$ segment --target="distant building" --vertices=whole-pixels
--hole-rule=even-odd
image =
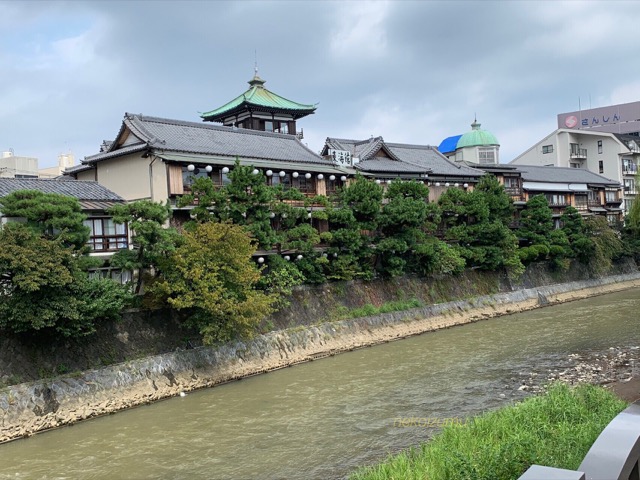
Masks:
[[[635,178],[640,160],[640,138],[633,135],[623,135],[589,129],[582,130],[562,128],[551,133],[514,159],[509,163],[516,165],[553,166],[587,170],[604,176],[624,185],[623,212],[628,212],[637,194]]]
[[[627,103],[558,114],[557,117],[558,125],[558,129],[563,129],[586,130],[594,132],[602,132],[622,134],[632,134],[636,136],[640,135],[640,102]]]
[[[0,178],[38,178],[38,158],[28,157],[16,156],[12,150],[7,151],[3,151],[0,157]]]
[[[75,164],[75,158],[72,152],[67,153],[58,155],[58,166],[39,169],[38,173],[40,178],[55,178],[61,176],[66,169],[72,168]]]
[[[442,141],[438,148],[439,152],[444,155],[450,160],[458,162],[467,162],[471,164],[484,165],[494,165],[499,164],[499,151],[500,145],[497,138],[491,132],[481,129],[481,124],[475,120],[471,125],[472,130],[463,134],[449,137]]]

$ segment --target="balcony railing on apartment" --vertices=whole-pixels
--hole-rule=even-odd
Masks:
[[[637,166],[633,165],[628,165],[630,166],[623,166],[622,171],[624,175],[635,175],[638,173],[638,169]]]
[[[570,155],[571,159],[586,159],[587,157],[587,149],[580,148],[572,145],[570,151]]]
[[[522,188],[520,187],[505,187],[505,191],[509,196],[514,197],[521,197],[522,195]]]

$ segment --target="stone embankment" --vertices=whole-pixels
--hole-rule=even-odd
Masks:
[[[36,432],[176,395],[182,392],[218,384],[369,345],[373,345],[430,331],[539,307],[640,286],[640,272],[634,273],[505,292],[376,316],[331,322],[276,331],[247,340],[214,347],[200,347],[131,361],[74,375],[7,387],[0,392],[0,442],[31,435]]]

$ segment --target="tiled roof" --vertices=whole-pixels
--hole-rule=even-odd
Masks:
[[[45,193],[54,193],[73,197],[83,201],[115,202],[123,201],[123,198],[96,182],[90,181],[67,180],[45,179],[26,179],[0,178],[0,198],[18,190],[36,190]]]
[[[481,177],[485,172],[465,165],[452,162],[443,155],[434,147],[426,145],[414,145],[406,144],[386,143],[386,146],[399,158],[403,161],[430,169],[433,175],[459,176],[472,177]]]
[[[375,158],[371,160],[362,161],[356,164],[355,163],[355,168],[366,172],[377,173],[405,173],[428,174],[429,172],[426,168],[420,167],[415,165],[400,161],[381,158]]]
[[[619,182],[605,177],[585,169],[548,166],[515,165],[525,181],[540,182],[563,183],[581,183],[620,186]]]
[[[286,111],[307,114],[313,113],[316,108],[316,105],[298,103],[287,99],[276,94],[266,89],[263,85],[266,82],[260,78],[256,75],[249,83],[251,87],[245,92],[221,107],[201,114],[202,119],[209,121],[222,121],[222,117],[244,105],[248,105],[261,108],[267,110]]]
[[[109,158],[143,150],[148,148],[156,153],[184,153],[246,159],[270,160],[333,166],[333,162],[323,158],[308,148],[292,135],[234,128],[217,125],[182,121],[126,113],[123,127],[127,127],[141,142],[84,158],[84,163],[93,163]]]
[[[371,172],[427,173],[431,176],[451,176],[480,177],[484,175],[483,171],[461,164],[451,162],[432,146],[391,143],[384,142],[383,137],[374,137],[363,141],[349,139],[327,138],[322,154],[328,154],[328,149],[342,150],[351,152],[352,156],[360,159],[360,163],[355,165],[358,169]],[[375,156],[382,148],[387,153],[389,158]]]

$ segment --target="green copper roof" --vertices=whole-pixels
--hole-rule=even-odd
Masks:
[[[458,141],[456,148],[460,148],[478,146],[499,145],[497,138],[491,133],[485,130],[480,129],[481,124],[474,120],[475,121],[471,124],[472,130],[462,135]]]
[[[316,105],[298,103],[287,99],[267,90],[264,86],[265,81],[260,78],[257,73],[249,83],[250,87],[247,91],[224,105],[214,110],[203,113],[199,116],[205,120],[222,120],[222,117],[236,110],[245,110],[245,108],[253,106],[263,110],[285,111],[295,113],[299,116],[303,116],[314,112]]]

